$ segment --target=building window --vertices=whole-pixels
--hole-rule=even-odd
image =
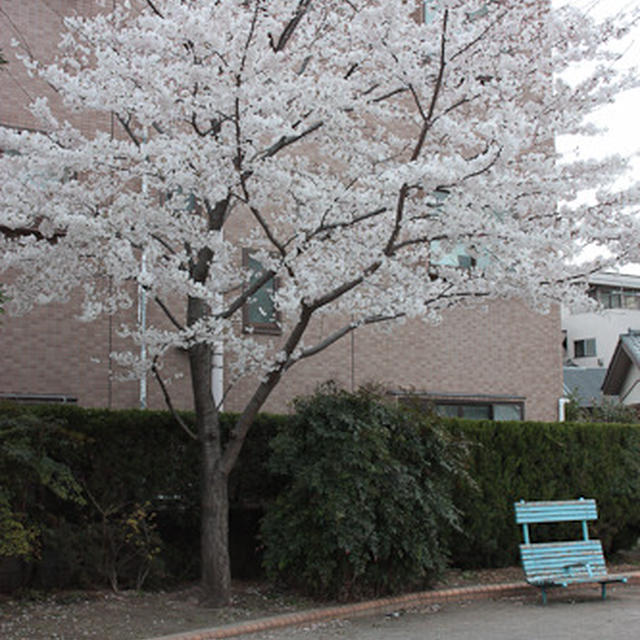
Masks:
[[[595,338],[591,338],[587,339],[578,340],[574,341],[574,357],[578,358],[587,357],[596,357],[596,342]]]
[[[277,279],[271,278],[254,293],[245,304],[243,310],[243,323],[245,331],[270,334],[281,334],[279,313],[276,308],[274,299],[277,288]],[[252,250],[246,249],[243,252],[243,265],[249,268],[251,274],[249,284],[253,283],[264,274],[264,269],[260,261],[255,258]]]
[[[524,419],[524,399],[520,397],[504,396],[470,396],[454,394],[405,394],[401,392],[392,394],[398,396],[398,402],[403,405],[433,411],[440,416],[480,420],[507,421],[518,421]]]
[[[456,417],[469,419],[503,421],[517,421],[523,419],[523,405],[520,403],[505,403],[493,402],[489,403],[479,402],[457,402],[453,403],[436,401],[434,404],[436,414],[447,417]]]
[[[596,286],[591,289],[590,293],[591,297],[595,298],[605,309],[617,309],[640,310],[640,291],[633,289],[618,287]]]

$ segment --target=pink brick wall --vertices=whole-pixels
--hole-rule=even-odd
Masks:
[[[392,325],[386,330],[367,328],[345,338],[314,358],[295,365],[285,376],[264,409],[271,411],[284,411],[295,396],[312,392],[317,385],[328,380],[334,380],[349,390],[370,383],[382,385],[386,390],[439,394],[500,395],[524,398],[526,419],[554,421],[557,417],[557,401],[562,395],[561,338],[559,313],[557,309],[546,315],[535,313],[516,301],[500,301],[475,309],[459,309],[446,314],[441,324],[434,326],[415,320],[399,325]],[[247,380],[229,395],[227,408],[237,410],[251,387]],[[313,338],[321,335],[319,329],[312,333],[306,342],[313,344]]]

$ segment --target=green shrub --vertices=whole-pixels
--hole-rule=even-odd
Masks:
[[[590,527],[593,536],[601,538],[607,553],[631,546],[640,534],[640,428],[636,425],[464,421],[449,421],[447,427],[470,443],[471,453],[469,472],[477,484],[478,492],[471,492],[462,487],[456,492],[456,506],[463,512],[462,533],[455,534],[451,544],[455,551],[453,563],[462,568],[509,566],[519,563],[518,548],[521,533],[514,520],[513,503],[518,500],[551,500],[574,499],[582,496],[597,499],[599,518]],[[555,528],[553,533],[575,538],[579,531],[568,526],[563,529]],[[536,534],[536,540],[544,540],[548,533],[542,526]]]
[[[81,487],[67,464],[51,456],[52,443],[64,441],[70,448],[75,446],[74,435],[55,422],[24,413],[11,416],[0,416],[0,556],[21,558],[31,561],[40,555],[42,532],[51,524],[47,521],[45,504],[56,505],[63,501],[81,504],[85,503]]]
[[[614,423],[632,424],[638,422],[638,412],[636,408],[631,406],[622,404],[619,400],[604,397],[590,408],[580,407],[579,398],[574,391],[569,396],[569,401],[566,406],[566,421],[571,422]]]
[[[465,450],[434,422],[409,410],[392,406],[373,393],[364,390],[353,395],[326,385],[311,397],[296,400],[296,416],[283,425],[273,441],[272,470],[283,478],[284,489],[267,511],[261,531],[265,548],[265,566],[269,575],[317,595],[344,598],[384,593],[426,585],[445,565],[447,554],[443,533],[458,524],[458,513],[453,503],[452,491],[455,479],[463,475],[461,463]]]
[[[69,587],[106,583],[116,588],[175,583],[198,577],[199,546],[199,447],[177,425],[169,412],[156,411],[87,409],[71,405],[23,405],[0,403],[0,555],[19,555],[26,563],[24,586]],[[277,493],[277,478],[268,475],[266,464],[270,437],[287,417],[262,414],[257,419],[229,481],[232,506],[232,566],[235,576],[254,577],[261,570],[256,538],[263,505]],[[24,449],[25,432],[9,429],[16,421],[29,425],[29,456]],[[55,494],[71,490],[68,480],[77,483],[72,487],[84,502],[65,500]],[[135,531],[130,528],[131,518],[144,505],[144,517]],[[236,416],[225,414],[221,417],[226,432]],[[182,418],[193,425],[193,414],[185,413]],[[42,491],[44,479],[51,487]]]

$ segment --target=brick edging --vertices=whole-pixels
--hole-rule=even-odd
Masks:
[[[188,631],[157,637],[149,640],[214,640],[281,628],[290,626],[392,611],[400,607],[424,605],[440,602],[533,594],[537,593],[538,589],[523,582],[491,584],[424,591],[350,604],[320,608],[234,623],[211,628]],[[628,584],[640,585],[640,571],[623,573],[628,576]],[[575,585],[574,588],[584,587],[584,585]]]

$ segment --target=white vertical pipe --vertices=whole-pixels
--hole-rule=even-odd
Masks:
[[[213,347],[213,351],[211,377],[211,391],[214,402],[221,412],[223,409],[224,380],[224,344],[222,340],[214,341]],[[221,294],[216,294],[215,299],[215,313],[219,312],[223,306],[223,298]],[[223,231],[220,229],[220,239],[223,240]]]
[[[146,309],[147,305],[146,292],[143,286],[139,283],[138,288],[138,324],[141,336],[140,357],[143,370],[143,374],[140,379],[139,386],[139,406],[142,410],[147,408],[147,389],[146,366],[147,355],[146,342]],[[141,259],[141,274],[143,282],[146,276],[146,256],[144,250]]]
[[[138,325],[141,337],[140,356],[143,374],[140,379],[139,386],[139,405],[140,409],[147,409],[147,389],[146,366],[147,357],[146,340],[147,302],[146,292],[143,285],[138,283]],[[146,280],[147,268],[147,261],[144,248],[141,258],[141,280],[143,284]],[[142,195],[146,198],[148,191],[148,187],[146,178],[143,174],[142,183]],[[147,140],[146,132],[143,140]]]

